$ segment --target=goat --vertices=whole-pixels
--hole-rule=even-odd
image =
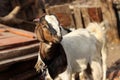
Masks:
[[[42,32],[42,29],[39,26],[42,26],[36,23],[37,26],[39,27],[36,27],[35,32],[39,41],[41,41],[40,44],[41,46],[40,46],[40,49],[38,54],[38,59],[36,65],[35,65],[36,71],[38,71],[39,73],[41,67],[41,69],[45,69],[43,68],[45,65],[44,62],[41,62],[42,60],[40,55],[40,51],[42,51],[41,53],[44,51],[44,52],[46,52],[46,53],[50,53],[50,51],[48,50],[57,49],[57,47],[55,47],[52,45],[45,42],[43,42],[41,38],[44,38],[43,36],[40,36],[40,34],[43,34],[41,33]],[[61,25],[60,28],[62,32],[62,36],[74,30],[71,30],[63,27]],[[34,22],[40,22],[41,21],[42,22],[42,16],[40,20],[38,17],[37,19],[34,19]],[[65,55],[61,55],[62,58],[65,57]],[[49,77],[49,75],[47,73],[49,79],[51,79],[51,77]],[[66,64],[66,61],[64,61],[65,63],[62,64]],[[60,52],[62,51],[62,47],[61,47],[61,51]],[[42,67],[41,65],[43,65]],[[57,45],[60,46],[60,45]],[[45,22],[44,23],[45,24]],[[62,57],[62,56],[64,56]],[[44,20],[43,20],[44,21]],[[46,40],[45,40],[46,41]],[[60,48],[60,47],[59,47]],[[59,49],[60,50],[60,49]],[[49,52],[48,51],[49,51]],[[54,52],[55,52],[55,51]],[[60,61],[60,60],[59,61]],[[42,71],[43,71],[43,70]],[[48,71],[47,71],[48,72]]]
[[[40,25],[41,28],[39,29],[42,29],[42,34],[38,32],[38,36],[42,39],[38,39],[45,42],[47,41],[45,40],[48,40],[47,43],[49,43],[48,45],[50,46],[54,44],[57,44],[60,40],[61,41],[60,44],[58,45],[62,45],[63,48],[66,56],[67,61],[67,65],[65,71],[62,71],[64,72],[58,74],[59,78],[60,76],[62,80],[71,80],[71,77],[72,73],[79,72],[84,73],[84,71],[87,67],[88,62],[89,63],[93,71],[93,79],[96,80],[101,80],[102,76],[102,71],[101,64],[102,66],[101,57],[101,48],[102,48],[99,41],[97,40],[95,36],[94,36],[86,29],[87,30],[83,29],[79,29],[72,32],[64,36],[63,37],[62,42],[61,39],[62,38],[58,38],[56,42],[56,38],[54,38],[53,37],[55,36],[56,37],[54,34],[54,36],[49,33],[52,32],[52,31],[48,29],[48,27],[52,27],[47,25],[46,30],[43,29],[43,27],[44,26]],[[51,24],[53,28],[53,26],[58,26],[58,28],[54,28],[55,31],[56,29],[56,35],[59,36],[61,31],[60,31],[59,27],[58,22],[56,22],[57,24]],[[49,35],[49,36],[51,35],[51,37],[47,37],[46,38],[45,33],[47,33],[47,36]],[[56,19],[55,16],[52,16],[52,19]],[[47,18],[47,24],[50,23]],[[47,16],[49,17],[45,16],[46,18],[50,17],[49,15]],[[54,39],[51,39],[49,41],[49,38],[52,38]],[[57,30],[59,29],[59,31]],[[44,31],[44,34],[43,32]],[[71,43],[73,44],[70,44]]]
[[[97,40],[101,43],[102,47],[101,54],[102,52],[102,62],[103,76],[103,80],[106,80],[106,75],[107,67],[106,63],[107,55],[107,47],[106,34],[107,29],[108,31],[108,26],[109,26],[108,22],[104,21],[103,22],[99,24],[95,22],[89,23],[86,29],[93,35],[97,38]]]
[[[92,71],[93,79],[96,80],[101,80],[102,76],[101,67],[102,63],[101,65],[102,61],[101,63],[101,55],[100,50],[101,52],[101,46],[94,36],[92,35],[87,31],[83,29],[79,29],[75,31],[68,34],[64,36],[63,37],[63,41],[62,39],[61,43],[65,50],[67,58],[68,63],[68,67],[70,67],[69,66],[73,68],[71,69],[68,68],[68,71],[71,70],[72,70],[73,73],[78,72],[80,72],[81,76],[83,75],[86,68],[87,68],[87,64],[90,64],[90,68],[91,66],[93,73]],[[73,44],[70,44],[71,43]]]

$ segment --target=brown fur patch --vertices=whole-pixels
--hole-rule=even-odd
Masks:
[[[41,23],[37,25],[35,29],[35,32],[37,37],[39,41],[44,42],[42,41],[47,42],[53,42],[54,41],[53,37],[54,38],[51,34],[49,30],[48,31],[47,27],[43,27],[47,24],[43,24]]]

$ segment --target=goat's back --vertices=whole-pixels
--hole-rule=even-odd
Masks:
[[[99,59],[96,59],[96,56],[100,56],[100,54],[97,47],[98,47],[97,44],[98,41],[97,41],[95,37],[90,34],[87,30],[83,29],[79,29],[77,30],[76,30],[64,36],[63,35],[63,39],[61,43],[64,48],[67,58],[68,64],[69,65],[73,68],[71,69],[76,72],[76,71],[80,71],[81,64],[82,65],[86,65],[91,62],[91,60],[95,59],[97,60]]]

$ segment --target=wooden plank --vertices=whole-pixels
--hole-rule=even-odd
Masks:
[[[76,28],[83,28],[82,18],[80,10],[80,8],[76,7],[75,6],[73,10],[74,12],[75,21],[76,25]]]
[[[47,12],[52,13],[56,13],[61,12],[71,14],[71,12],[68,5],[54,5],[56,6],[52,6],[48,8],[47,7]]]
[[[1,61],[0,62],[0,70],[3,66],[8,65],[6,66],[13,64],[17,62],[24,61],[32,59],[37,58],[38,54],[38,52],[36,52],[31,54],[30,54],[18,57],[12,58],[13,59],[8,59]]]
[[[27,55],[35,52],[38,52],[39,48],[39,43],[35,43],[37,44],[32,44],[24,46],[22,46],[15,48],[4,50],[0,51],[0,61],[13,58],[16,57]]]
[[[33,41],[33,43],[38,41],[34,39],[30,39],[25,37],[18,36],[14,36],[16,37],[9,37],[4,39],[0,39],[0,50],[13,47],[23,45],[30,43],[32,43]]]
[[[20,29],[14,28],[1,24],[0,23],[0,28],[1,32],[5,31],[3,32],[9,32],[19,35],[31,38],[34,38],[35,36],[35,34],[33,32],[27,31]]]
[[[0,40],[3,39],[11,37],[15,37],[17,35],[7,32],[1,32],[0,39]]]
[[[25,44],[32,43],[33,41],[33,43],[37,42],[37,39],[35,38],[35,34],[32,32],[27,31],[19,29],[8,27],[10,26],[7,26],[0,24],[0,31],[1,29],[0,36],[0,50],[4,49],[9,48],[20,46]]]
[[[84,27],[88,27],[87,26],[90,22],[90,20],[87,8],[83,8],[79,9],[81,10],[83,20],[84,24],[83,22],[84,26]]]
[[[29,80],[26,78],[29,78],[35,76],[37,73],[34,68],[34,66],[36,62],[37,58],[34,58],[29,60],[18,62],[9,66],[7,66],[8,68],[6,70],[0,71],[0,79],[3,80],[14,80],[12,79],[18,80],[22,80],[19,78],[24,77],[24,80]],[[15,79],[18,78],[20,79]],[[30,80],[32,80],[31,78]]]
[[[67,3],[69,3],[75,0],[46,0],[46,2],[49,6],[60,5]]]
[[[6,30],[12,33],[23,36],[30,38],[34,38],[35,36],[35,34],[31,32],[20,29],[10,28],[6,28]]]
[[[47,13],[51,14],[55,14],[58,18],[60,22],[60,24],[64,27],[75,27],[75,26],[72,15],[71,11],[68,5],[56,5],[58,6],[53,6],[46,9]]]
[[[34,72],[36,71],[32,69],[30,70],[29,70],[20,74],[16,75],[15,76],[10,78],[10,80],[26,80],[35,76],[36,74],[37,76],[37,72]]]
[[[6,30],[2,28],[0,28],[0,33],[3,32],[7,31]]]

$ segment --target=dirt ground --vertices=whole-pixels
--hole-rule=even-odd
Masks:
[[[108,70],[107,73],[108,71],[107,76],[110,80],[120,80],[120,43],[116,44],[114,44],[108,45],[108,48],[107,61]]]

